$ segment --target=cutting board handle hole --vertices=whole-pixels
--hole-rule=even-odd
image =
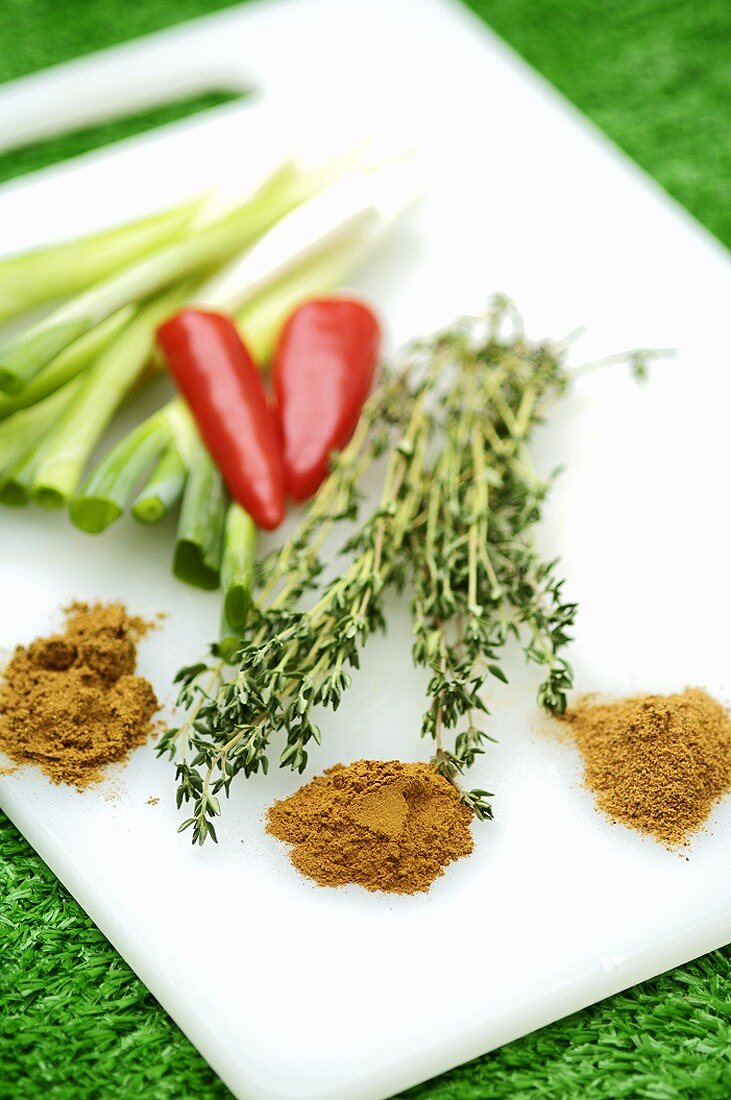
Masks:
[[[48,139],[23,145],[0,154],[0,183],[4,181],[133,136],[248,97],[252,91],[213,90],[205,93],[168,100],[145,110],[118,116],[94,126],[71,130]]]

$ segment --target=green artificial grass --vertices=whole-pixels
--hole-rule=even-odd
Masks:
[[[728,199],[731,176],[731,136],[729,124],[731,97],[731,4],[726,0],[467,0],[472,8],[661,184],[726,244],[731,246],[731,204]]]
[[[0,814],[0,1100],[173,1100],[217,1100],[231,1095],[14,827]],[[731,244],[731,210],[727,201],[731,170],[729,131],[731,6],[723,0],[469,0],[474,9],[727,244]],[[517,1100],[524,1097],[593,1100],[727,1100],[731,1095],[731,948],[726,948],[547,1028],[402,1095],[413,1100]],[[229,0],[0,0],[0,82],[225,6]],[[157,115],[115,124],[0,157],[1,180],[180,114],[172,107]]]
[[[4,1100],[37,1100],[45,1094],[56,1100],[223,1100],[229,1093],[102,935],[8,821],[0,822],[0,941],[2,948],[0,1035],[0,1097]],[[731,948],[713,954],[544,1029],[403,1095],[411,1100],[511,1100],[532,1096],[555,1100],[677,1100],[727,1100],[731,1094]]]

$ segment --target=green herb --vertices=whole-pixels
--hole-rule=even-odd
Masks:
[[[180,704],[190,712],[184,725],[165,734],[158,749],[177,761],[178,803],[193,802],[193,811],[180,828],[191,828],[194,843],[215,835],[214,821],[235,777],[267,770],[272,749],[282,765],[302,772],[312,742],[319,743],[317,708],[337,709],[367,639],[386,625],[388,590],[411,589],[415,662],[432,673],[421,733],[435,740],[434,766],[455,784],[483,750],[488,736],[476,718],[488,714],[483,688],[490,679],[506,679],[500,660],[509,638],[519,639],[527,659],[545,667],[538,700],[545,709],[562,712],[573,675],[563,655],[576,607],[564,599],[554,563],[541,558],[532,538],[550,482],[537,479],[525,450],[533,430],[568,383],[563,346],[529,343],[509,302],[498,297],[485,318],[463,321],[432,339],[410,346],[397,370],[388,370],[366,407],[353,439],[339,456],[294,537],[258,564],[253,604],[243,630],[234,675],[227,679],[221,646],[212,645],[209,657],[179,671]],[[340,546],[346,562],[339,576],[323,580],[322,543],[343,520],[358,524]],[[362,475],[383,456],[378,504],[368,510],[360,496]],[[491,816],[488,791],[476,790],[462,793],[479,817]]]
[[[547,344],[530,345],[507,302],[497,299],[484,327],[470,322],[426,344],[419,353],[438,366],[439,375],[457,380],[442,395],[439,412],[442,446],[426,476],[422,523],[411,532],[408,548],[412,563],[413,661],[429,670],[431,705],[424,714],[422,734],[433,738],[437,746],[434,763],[438,771],[453,782],[469,768],[491,739],[477,719],[489,713],[482,689],[488,678],[508,682],[500,658],[509,637],[522,644],[526,659],[545,667],[545,676],[538,693],[539,704],[548,711],[563,713],[573,674],[563,655],[577,607],[564,599],[554,562],[543,559],[535,549],[533,535],[550,483],[535,476],[527,451],[527,443],[546,406],[565,391],[568,379],[559,350]],[[492,817],[488,791],[473,790],[462,795],[479,817]],[[446,747],[446,731],[459,730],[450,747]]]

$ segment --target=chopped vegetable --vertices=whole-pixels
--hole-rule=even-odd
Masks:
[[[176,444],[172,441],[164,450],[146,484],[132,504],[131,512],[135,519],[144,524],[154,524],[160,522],[179,502],[183,494],[187,473],[187,467]]]
[[[295,307],[308,298],[329,293],[346,279],[349,273],[379,238],[379,233],[371,233],[366,238],[348,239],[312,260],[253,299],[237,316],[237,325],[244,334],[247,345],[256,349],[255,360],[264,361],[271,355],[283,322]],[[172,420],[174,438],[162,453],[157,464],[131,507],[132,515],[140,522],[150,524],[158,522],[180,502],[191,466],[205,455],[194,423],[183,400],[177,397],[165,406],[166,413]],[[178,540],[176,573],[179,578],[195,585],[202,579],[210,587],[211,571],[202,567],[202,558],[198,550],[190,549],[197,543],[186,536]],[[234,652],[237,629],[229,623],[222,625],[230,652]]]
[[[183,400],[175,398],[122,440],[87,474],[88,461],[126,395],[164,365],[154,346],[154,331],[161,320],[192,299],[206,308],[233,313],[257,364],[269,360],[284,319],[305,300],[333,292],[373,247],[412,197],[413,184],[402,162],[354,172],[352,156],[313,172],[287,163],[272,174],[252,197],[216,218],[197,201],[105,233],[0,261],[0,307],[16,312],[32,302],[77,294],[0,348],[0,500],[21,505],[32,499],[50,508],[69,504],[72,519],[82,530],[102,531],[128,507],[139,523],[156,523],[181,503],[173,571],[187,582],[214,588],[223,568],[226,593],[222,631],[233,652],[237,649],[253,560],[255,524],[242,505],[258,508],[254,499],[230,502],[222,479]],[[237,389],[259,429],[267,419],[272,429],[245,458],[246,473],[259,496],[259,523],[274,526],[283,512],[280,424],[265,403],[249,357]],[[17,273],[27,286],[11,304],[2,295]],[[276,476],[269,488],[259,480],[262,456]],[[230,431],[227,443],[239,460],[244,449]],[[244,253],[222,272],[218,269],[238,253]],[[255,410],[247,385],[259,396]]]
[[[283,429],[285,481],[288,492],[298,501],[309,499],[327,476],[332,454],[342,449],[352,436],[375,376],[381,339],[379,322],[369,306],[353,298],[333,297],[306,302],[295,311],[284,326],[274,358],[272,375]]]
[[[176,398],[162,409],[170,426],[171,437],[145,485],[137,497],[131,509],[133,515],[139,522],[150,524],[158,522],[181,500],[192,456],[201,450],[195,425],[183,401]]]
[[[274,417],[269,407],[259,374],[233,322],[222,314],[197,310],[184,309],[158,329],[158,342],[175,381],[188,403],[204,443],[216,462],[232,496],[251,516],[257,525],[266,529],[277,528],[284,516],[284,488],[279,439]]]
[[[0,502],[13,507],[23,507],[30,501],[32,480],[38,460],[37,454],[33,449],[26,453],[6,472],[0,485]]]
[[[99,533],[120,517],[132,498],[136,485],[171,441],[171,430],[164,408],[141,424],[110,451],[96,468],[79,495],[70,504],[70,518],[75,525],[90,533]]]
[[[232,503],[228,508],[221,568],[221,583],[224,595],[222,608],[221,639],[220,643],[222,651],[229,660],[239,648],[243,628],[249,612],[253,584],[257,530],[253,520],[239,505]]]
[[[173,563],[173,572],[181,580],[196,587],[215,590],[219,584],[224,531],[227,509],[227,497],[222,478],[216,465],[200,441],[196,439],[196,453],[192,456],[181,507]]]

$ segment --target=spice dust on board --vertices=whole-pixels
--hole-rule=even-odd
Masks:
[[[0,679],[0,748],[15,764],[36,764],[53,782],[73,785],[80,789],[103,778],[103,769],[110,764],[124,760],[132,750],[147,741],[154,728],[153,718],[159,706],[150,682],[135,673],[138,641],[152,626],[140,618],[129,615],[122,604],[73,604],[66,609],[65,631],[17,647]]]
[[[461,802],[457,789],[427,764],[361,760],[349,765],[337,764],[290,796],[274,804],[268,812],[267,831],[278,839],[294,845],[290,857],[295,868],[322,886],[360,885],[369,890],[408,894],[425,892],[450,862],[470,854],[473,848],[470,826],[473,812]]]
[[[579,700],[567,713],[564,720],[584,760],[584,783],[595,795],[597,807],[614,821],[647,833],[670,848],[685,844],[692,833],[702,826],[715,804],[731,790],[731,716],[722,705],[701,688],[689,688],[680,694],[639,696],[599,703],[593,695]]]

